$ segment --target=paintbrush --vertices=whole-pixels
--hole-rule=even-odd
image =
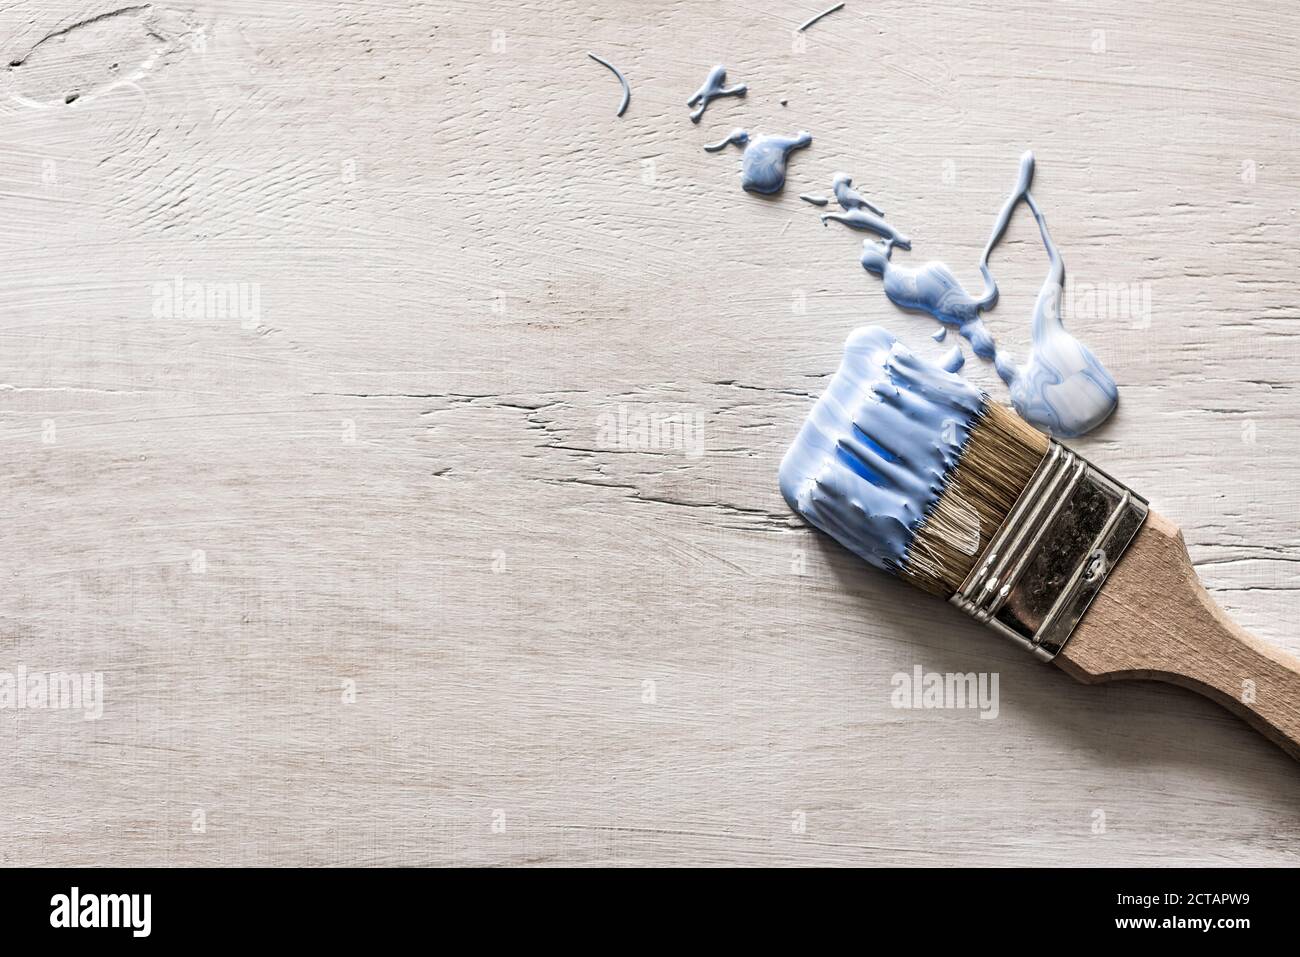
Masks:
[[[944,599],[1086,684],[1126,678],[1171,682],[1204,694],[1241,716],[1294,757],[1300,760],[1300,660],[1253,637],[1229,620],[1198,581],[1178,527],[1149,510],[1145,499],[982,393],[962,378],[913,355],[882,328],[864,327],[849,335],[842,363],[780,465],[781,492],[795,513],[873,565]]]

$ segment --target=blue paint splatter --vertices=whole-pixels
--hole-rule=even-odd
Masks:
[[[691,122],[699,123],[710,102],[718,97],[731,96],[745,97],[748,87],[743,83],[730,87],[726,87],[726,70],[724,65],[717,65],[710,71],[703,86],[687,101],[687,105],[696,108],[690,115]]]
[[[735,129],[725,140],[703,147],[706,151],[717,152],[732,144],[745,147],[742,157],[742,187],[749,192],[768,195],[780,192],[784,188],[789,154],[810,145],[812,141],[811,134],[801,131],[793,136],[765,135],[752,140],[745,129]]]

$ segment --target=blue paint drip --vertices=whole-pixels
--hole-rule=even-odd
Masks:
[[[704,145],[703,149],[707,152],[718,152],[724,149],[729,145],[738,145],[742,147],[746,146],[750,139],[748,131],[742,128],[736,128],[731,131],[726,138],[713,144]]]
[[[604,66],[613,73],[620,83],[622,91],[622,96],[616,114],[619,118],[625,114],[630,101],[630,86],[624,74],[610,62],[588,51],[587,57]]]
[[[1118,403],[1118,390],[1112,375],[1087,347],[1064,329],[1060,314],[1065,272],[1063,260],[1049,233],[1044,217],[1028,189],[1035,159],[1028,151],[1022,158],[1022,179],[1008,201],[988,245],[990,249],[1000,236],[1011,210],[1023,199],[1036,220],[1050,265],[1035,303],[1032,324],[1032,345],[1028,363],[1016,368],[1009,358],[1000,357],[995,367],[1009,388],[1012,404],[1023,418],[1058,437],[1077,437],[1099,426],[1112,414]],[[988,248],[983,258],[987,264]]]
[[[690,115],[691,122],[699,123],[710,102],[718,97],[731,96],[745,97],[748,87],[743,83],[730,87],[726,87],[726,69],[724,65],[717,65],[711,70],[702,86],[687,102],[688,107],[697,107]]]
[[[815,15],[800,25],[797,29],[800,32],[806,31],[810,27],[828,15],[836,12],[843,8],[845,5],[842,1]]]
[[[999,213],[979,263],[985,286],[978,296],[968,293],[944,262],[930,261],[912,268],[891,261],[892,246],[903,244],[878,230],[869,213],[851,211],[863,223],[854,227],[872,229],[886,238],[884,243],[865,242],[861,262],[864,269],[882,278],[886,295],[901,308],[927,313],[942,323],[955,329],[970,342],[975,354],[994,363],[996,371],[1009,388],[1012,404],[1025,420],[1059,437],[1073,437],[1086,433],[1108,419],[1119,401],[1114,379],[1088,348],[1064,330],[1059,313],[1064,281],[1064,264],[1029,189],[1034,169],[1034,155],[1027,151],[1021,158],[1017,183]],[[1023,200],[1034,216],[1051,263],[1035,304],[1032,328],[1033,346],[1027,365],[1019,367],[1008,353],[999,349],[980,316],[997,303],[998,289],[988,266],[989,255],[1004,234],[1013,211]]]
[[[797,514],[879,569],[899,573],[917,528],[941,496],[945,477],[955,465],[985,402],[981,393],[960,377],[914,356],[889,333],[878,327],[861,327],[848,336],[842,362],[781,463],[779,476],[782,495]]]
[[[911,239],[902,235],[883,219],[883,212],[852,187],[852,179],[846,173],[836,173],[833,180],[833,191],[837,201],[844,212],[822,214],[821,219],[824,226],[830,221],[837,222],[854,229],[874,232],[885,240],[885,249],[887,254],[895,245],[906,250],[911,248]]]
[[[749,192],[768,195],[778,193],[784,188],[789,154],[795,150],[805,148],[812,143],[812,135],[802,130],[793,136],[765,135],[752,140],[745,129],[734,129],[725,140],[703,147],[706,151],[717,152],[732,144],[743,146],[742,165],[742,188]]]
[[[980,312],[997,300],[996,287],[988,288],[977,298],[967,293],[951,270],[942,262],[930,261],[914,268],[893,262],[890,258],[888,245],[866,240],[860,262],[864,269],[882,278],[885,293],[889,299],[902,308],[926,313],[943,323],[954,328],[971,343],[973,351],[984,360],[996,361],[998,355],[995,342],[980,317]]]
[[[833,175],[832,190],[835,197],[841,208],[847,211],[865,207],[881,217],[885,215],[883,211],[868,200],[858,191],[852,188],[852,177],[840,171]]]

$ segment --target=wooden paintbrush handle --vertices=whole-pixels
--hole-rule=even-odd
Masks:
[[[1181,685],[1202,693],[1241,716],[1294,757],[1300,760],[1300,660],[1255,638],[1231,621],[1200,584],[1189,557],[1179,528],[1152,511],[1055,662],[1085,684],[1120,679],[1152,679]]]

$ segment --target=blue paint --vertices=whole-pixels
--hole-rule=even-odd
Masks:
[[[821,216],[823,225],[830,221],[841,223],[854,229],[874,232],[885,240],[884,247],[887,255],[894,245],[904,249],[911,249],[911,242],[909,238],[899,233],[888,223],[868,210],[864,207],[841,213],[826,213]]]
[[[818,194],[810,194],[806,193],[800,195],[800,199],[813,205],[821,207],[828,205],[829,199],[825,196]]]
[[[1059,437],[1076,437],[1094,429],[1111,415],[1119,402],[1115,379],[1090,350],[1065,330],[1060,315],[1065,269],[1061,256],[1048,231],[1046,221],[1028,189],[1034,169],[1033,152],[1026,152],[1021,158],[1021,173],[1017,186],[1003,207],[985,250],[981,268],[986,271],[988,253],[1003,233],[1014,207],[1023,199],[1035,218],[1050,265],[1035,303],[1032,324],[1032,346],[1027,364],[1017,367],[1010,359],[1000,356],[996,365],[1000,376],[1008,385],[1013,406],[1025,420]]]
[[[742,128],[736,128],[731,131],[726,138],[713,144],[706,145],[702,148],[707,152],[718,152],[733,144],[744,147],[749,141],[749,132]]]
[[[838,172],[833,176],[832,190],[839,205],[846,211],[865,207],[881,217],[885,215],[881,209],[870,202],[859,192],[852,188],[852,179],[847,173]]]
[[[930,337],[936,342],[942,342],[945,340],[947,333],[947,328],[944,326],[940,326]]]
[[[1118,391],[1113,378],[1092,352],[1064,329],[1059,313],[1064,281],[1064,264],[1029,189],[1034,170],[1034,155],[1027,151],[1021,158],[1017,182],[997,216],[979,265],[985,286],[978,295],[969,294],[944,262],[931,261],[912,267],[891,261],[892,246],[903,244],[884,235],[885,243],[865,242],[860,264],[869,272],[881,277],[886,295],[903,309],[923,312],[953,328],[969,341],[975,354],[994,363],[996,371],[1009,388],[1012,404],[1025,420],[1059,437],[1073,437],[1086,433],[1107,419],[1118,403]],[[998,290],[988,265],[989,256],[1004,234],[1013,212],[1023,200],[1035,217],[1050,264],[1035,305],[1032,326],[1033,347],[1027,364],[1019,367],[1007,352],[998,349],[980,315],[997,304]],[[862,218],[863,225],[854,228],[873,228],[871,215],[858,208],[845,213]]]
[[[976,355],[995,362],[997,355],[996,344],[979,316],[994,305],[998,298],[998,289],[988,266],[988,255],[1005,230],[1019,193],[1027,188],[1032,174],[1033,164],[1031,155],[1028,165],[1022,160],[1019,179],[1010,199],[1003,205],[981,258],[980,270],[984,280],[984,289],[976,296],[967,292],[946,264],[938,261],[929,261],[915,267],[903,266],[891,261],[889,247],[865,242],[860,264],[868,271],[883,278],[886,295],[901,308],[924,312],[941,322],[956,329],[971,343]]]
[[[976,298],[967,293],[946,265],[938,261],[928,261],[915,268],[892,262],[887,245],[866,240],[860,262],[864,269],[882,278],[885,292],[889,299],[902,308],[926,313],[943,323],[953,327],[970,342],[975,354],[986,360],[996,361],[998,356],[995,342],[980,317],[980,311],[996,300],[996,286]]]
[[[689,115],[692,122],[699,123],[710,102],[718,97],[729,96],[745,97],[748,88],[744,83],[726,88],[726,69],[724,65],[717,65],[709,73],[704,84],[686,103],[691,107],[698,107]]]
[[[746,130],[736,129],[725,139],[715,144],[704,146],[705,151],[716,152],[732,144],[744,146],[742,158],[742,187],[749,192],[768,195],[780,192],[784,187],[789,154],[795,150],[805,148],[812,143],[812,135],[802,130],[793,136],[765,135],[752,140]]]
[[[792,151],[808,147],[812,141],[811,134],[801,131],[793,136],[762,136],[750,143],[742,156],[742,186],[746,191],[764,194],[775,194],[784,188],[788,158]]]
[[[898,574],[917,528],[941,496],[945,477],[955,465],[985,402],[981,393],[960,377],[914,356],[889,333],[877,327],[861,327],[848,337],[842,362],[781,463],[779,474],[781,492],[793,511],[877,568]]]
[[[940,364],[945,371],[952,373],[956,373],[964,366],[965,360],[961,349],[959,345],[954,345],[945,355]]]
[[[830,221],[841,223],[854,229],[874,232],[885,240],[887,254],[895,246],[905,249],[911,249],[911,240],[899,233],[883,219],[883,212],[853,188],[851,177],[844,173],[836,173],[833,180],[833,192],[843,212],[822,214],[823,225]]]
[[[846,5],[841,2],[815,15],[800,25],[797,29],[800,32],[806,31],[810,27],[828,15],[838,11]]]
[[[609,62],[589,51],[588,53],[589,58],[604,66],[614,74],[621,84],[622,96],[616,115],[620,117],[625,113],[630,101],[630,85],[621,71]]]

